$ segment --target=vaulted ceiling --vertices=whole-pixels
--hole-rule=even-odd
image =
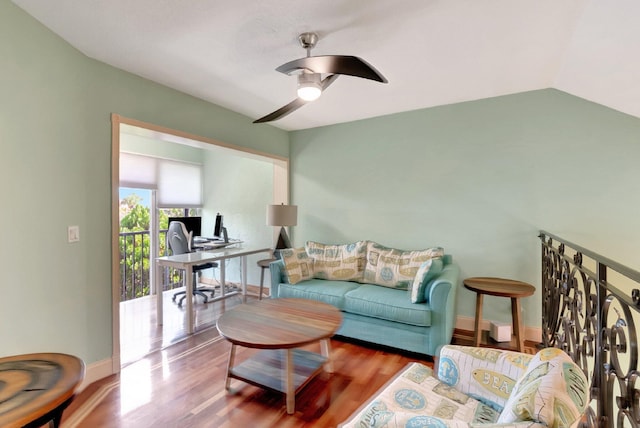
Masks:
[[[367,60],[389,80],[387,84],[342,75],[318,100],[271,124],[286,130],[297,130],[429,107],[552,87],[640,118],[640,0],[331,0],[214,0],[182,1],[160,0],[12,0],[16,4],[89,57],[257,119],[295,99],[296,78],[275,71],[276,66],[307,55],[297,42],[298,33],[315,30],[321,38],[311,55],[354,55]]]

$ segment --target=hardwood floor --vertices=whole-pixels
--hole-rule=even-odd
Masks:
[[[331,375],[322,374],[307,385],[296,397],[296,413],[287,415],[283,395],[266,391],[237,381],[230,383],[235,394],[228,394],[223,386],[230,343],[219,336],[216,328],[210,328],[124,367],[121,373],[91,384],[78,395],[64,414],[63,427],[294,427],[332,427],[343,421],[399,370],[411,361],[420,361],[432,365],[426,356],[401,355],[388,350],[365,347],[355,343],[338,340],[331,341],[335,373]],[[246,359],[254,350],[238,347],[236,361]],[[305,348],[319,353],[319,344]]]
[[[292,416],[286,413],[284,396],[233,380],[231,384],[234,394],[225,392],[224,380],[230,343],[220,337],[215,326],[215,321],[222,313],[241,302],[239,296],[227,300],[198,306],[198,333],[186,338],[178,332],[185,313],[165,307],[165,315],[173,313],[176,320],[165,320],[170,324],[175,323],[176,328],[167,328],[164,337],[158,335],[154,319],[148,328],[140,329],[139,336],[147,329],[146,344],[139,349],[151,346],[152,352],[124,366],[120,373],[91,384],[80,393],[64,413],[62,426],[67,428],[76,427],[259,427],[333,427],[345,420],[363,403],[409,362],[418,361],[433,367],[433,360],[428,356],[411,354],[335,338],[331,340],[334,371],[332,375],[324,373],[309,383],[296,397],[296,411]],[[472,332],[455,331],[453,343],[472,344]],[[236,362],[243,361],[256,350],[239,347],[236,356]],[[526,342],[527,352],[534,353],[536,343]],[[319,352],[319,344],[304,348]]]
[[[187,338],[186,329],[185,309],[178,306],[172,299],[175,292],[182,290],[181,288],[163,292],[163,319],[164,325],[160,327],[156,325],[156,297],[144,297],[131,300],[120,303],[120,321],[121,365],[124,366],[138,360],[151,352],[157,351]],[[205,304],[200,296],[194,300],[194,326],[196,332],[215,326],[216,321],[224,311],[241,303],[241,297],[237,295],[227,299]],[[249,298],[257,297],[258,286],[249,286]],[[218,288],[215,295],[219,297],[220,293]]]

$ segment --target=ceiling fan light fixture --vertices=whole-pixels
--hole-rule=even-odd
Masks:
[[[322,92],[321,75],[320,73],[301,73],[298,77],[298,85],[297,94],[300,99],[307,101],[314,101],[320,97]]]
[[[372,80],[383,83],[389,82],[384,76],[364,60],[355,56],[339,55],[333,55],[311,56],[311,49],[315,47],[318,40],[318,34],[309,32],[299,34],[299,41],[303,49],[307,50],[307,56],[296,60],[290,61],[276,68],[275,70],[290,76],[297,75],[298,80],[297,91],[298,97],[291,102],[271,113],[253,121],[253,123],[263,123],[278,120],[321,96],[322,92],[328,88],[340,75],[345,75]]]

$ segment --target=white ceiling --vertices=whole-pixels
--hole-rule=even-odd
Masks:
[[[386,84],[342,75],[318,100],[271,124],[286,130],[303,129],[434,106],[546,88],[556,88],[640,118],[640,1],[634,0],[262,0],[12,0],[87,56],[257,119],[294,100],[296,79],[275,71],[276,66],[306,55],[296,40],[299,32],[316,31],[321,37],[312,55],[356,55],[368,61],[390,81]]]

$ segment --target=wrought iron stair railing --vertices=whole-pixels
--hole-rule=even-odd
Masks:
[[[605,257],[542,230],[539,235],[542,248],[542,327],[543,345],[561,348],[571,356],[575,362],[581,366],[590,384],[590,403],[581,425],[585,427],[640,427],[640,373],[638,369],[638,345],[636,324],[640,321],[640,273]]]

